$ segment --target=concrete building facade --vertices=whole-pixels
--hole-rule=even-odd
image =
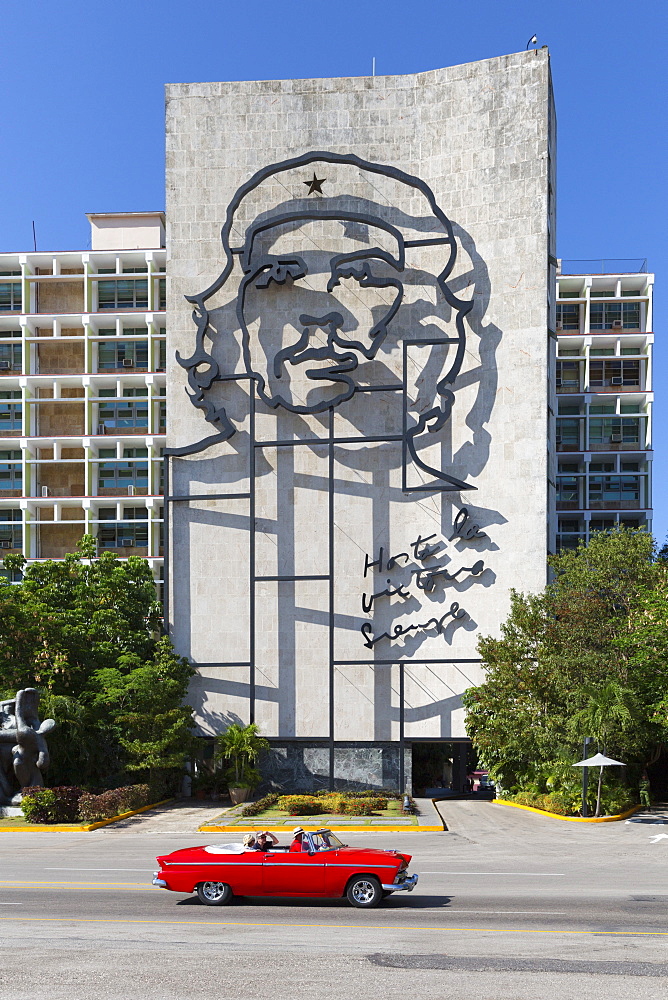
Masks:
[[[161,586],[163,557],[162,464],[166,416],[165,373],[165,262],[163,213],[91,214],[91,251],[0,253],[0,556],[21,552],[29,561],[63,558],[86,532],[97,537],[99,550],[110,549],[119,556],[140,555],[149,559],[157,583]]]
[[[167,495],[169,546],[166,622],[175,645],[198,669],[191,693],[201,733],[212,735],[233,721],[256,721],[273,746],[273,783],[302,788],[356,784],[396,787],[409,783],[411,748],[418,742],[466,742],[461,693],[482,679],[476,636],[496,633],[508,610],[510,587],[537,591],[546,584],[546,554],[554,544],[554,276],[554,118],[547,51],[540,50],[404,77],[169,85],[167,91],[168,408]]]
[[[558,354],[556,379],[557,405],[556,449],[558,458],[557,481],[558,548],[576,548],[580,540],[587,542],[592,531],[608,530],[619,524],[651,531],[652,509],[652,353],[653,349],[652,300],[654,275],[646,272],[646,261],[560,261],[557,282],[558,295],[556,319]]]

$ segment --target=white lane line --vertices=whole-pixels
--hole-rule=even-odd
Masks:
[[[1,903],[0,901],[0,905],[24,905],[20,902],[6,902],[2,901]]]
[[[457,910],[447,907],[447,913],[466,915],[471,914],[506,915],[568,915],[568,911],[527,911],[519,910],[497,911],[466,909]]]
[[[456,872],[443,870],[421,871],[418,874],[435,874],[475,876],[513,876],[536,877],[565,877],[565,873],[508,872],[483,872],[479,871],[471,872]]]
[[[130,872],[140,872],[145,873],[150,872],[152,873],[154,869],[114,868],[105,868],[97,867],[93,868],[67,867],[47,867],[42,870],[51,871],[90,871],[101,872],[105,871],[116,872],[121,872],[125,871]]]

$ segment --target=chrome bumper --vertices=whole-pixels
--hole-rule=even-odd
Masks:
[[[387,892],[402,891],[412,891],[415,887],[417,885],[419,876],[416,874],[407,877],[403,882],[390,884],[383,884],[382,889]]]
[[[163,880],[155,877],[151,880],[153,885],[161,888],[167,888],[167,883]],[[154,873],[156,877],[157,875],[157,873]]]

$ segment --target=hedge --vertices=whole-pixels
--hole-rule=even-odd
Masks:
[[[135,810],[150,804],[153,797],[149,784],[138,784],[109,790],[97,795],[86,792],[83,793],[79,802],[79,814],[82,821],[87,822],[95,822],[116,816],[125,812]]]
[[[39,786],[32,786],[22,789],[22,798],[21,805],[24,816],[28,823],[44,824],[72,823],[77,821],[79,813],[79,803],[84,793],[82,789],[76,786],[58,786],[51,788],[46,788]]]

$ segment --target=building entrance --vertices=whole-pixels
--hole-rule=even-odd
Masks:
[[[468,790],[465,783],[468,775],[477,770],[477,754],[469,739],[450,741],[433,741],[412,743],[412,780],[413,794],[419,797],[438,795],[441,791],[445,794],[465,794]]]

